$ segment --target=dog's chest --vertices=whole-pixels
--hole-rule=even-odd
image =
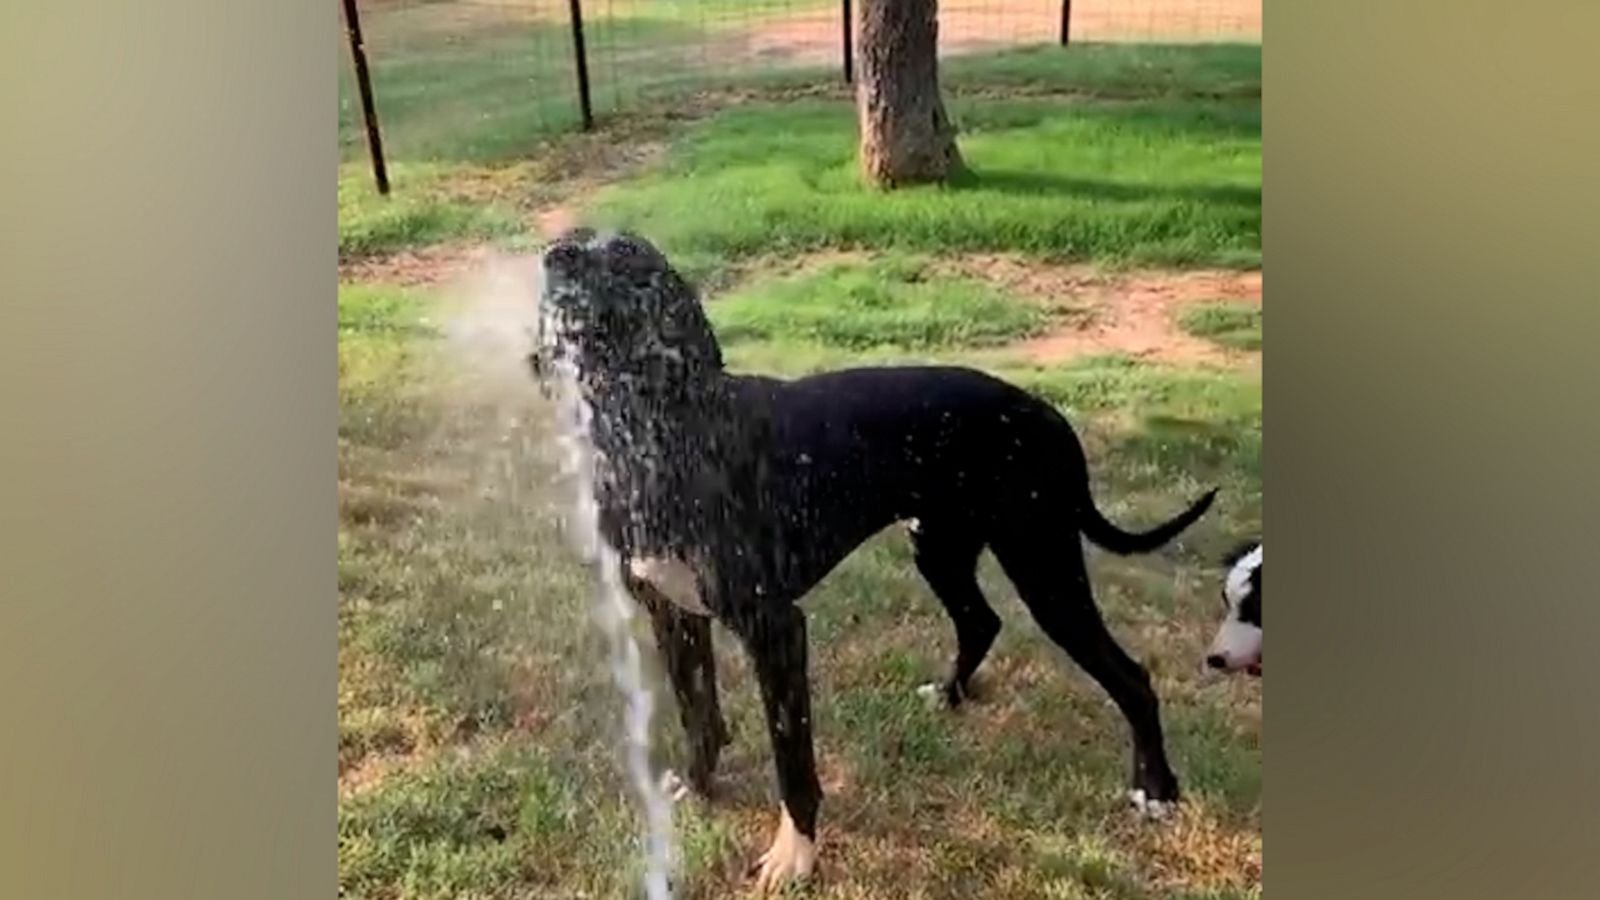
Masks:
[[[630,560],[630,573],[653,588],[681,609],[694,615],[711,616],[711,611],[705,602],[700,575],[685,561],[671,557],[643,557]]]

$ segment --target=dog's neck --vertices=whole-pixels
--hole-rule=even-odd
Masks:
[[[585,372],[580,378],[580,386],[591,411],[593,436],[604,451],[625,452],[633,459],[655,459],[662,455],[695,454],[720,430],[716,425],[728,417],[728,376],[719,370],[673,373],[684,377],[665,377],[646,371],[605,373]]]

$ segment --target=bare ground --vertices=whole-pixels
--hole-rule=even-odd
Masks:
[[[1119,353],[1144,360],[1182,366],[1203,365],[1230,367],[1260,366],[1260,353],[1229,348],[1186,333],[1177,323],[1184,308],[1192,304],[1219,301],[1260,304],[1263,300],[1261,271],[1207,270],[1178,271],[1160,270],[1109,271],[1091,265],[1047,263],[1012,254],[967,254],[942,258],[933,267],[937,274],[986,282],[1010,294],[1068,312],[1053,331],[1002,349],[1037,364],[1055,364],[1080,356]],[[732,276],[722,290],[760,278],[789,275],[829,264],[866,261],[868,255],[854,251],[826,251],[806,256],[754,261]]]
[[[1260,354],[1230,349],[1186,333],[1177,324],[1183,307],[1203,301],[1262,302],[1262,273],[1219,270],[1173,272],[1149,270],[1113,273],[1082,265],[1043,264],[1008,255],[974,255],[953,259],[941,265],[948,273],[985,280],[1019,296],[1079,312],[1051,333],[1016,344],[1011,349],[1033,362],[1054,363],[1080,355],[1120,353],[1142,359],[1178,365],[1259,365]]]

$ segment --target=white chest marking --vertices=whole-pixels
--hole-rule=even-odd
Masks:
[[[630,571],[633,576],[649,584],[673,603],[689,613],[701,616],[710,616],[711,612],[704,602],[701,591],[699,576],[687,563],[675,558],[648,557],[631,559]]]

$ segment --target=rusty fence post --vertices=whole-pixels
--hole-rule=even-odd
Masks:
[[[842,0],[842,63],[843,79],[846,84],[853,83],[853,42],[852,33],[853,25],[851,0]]]
[[[390,189],[373,95],[356,4],[356,0],[342,0],[347,26],[347,32],[360,98],[370,156],[377,189],[380,195],[387,195]]]
[[[581,116],[583,131],[591,130],[593,126],[593,117],[581,4],[581,0],[569,0],[569,5],[574,57]]]

